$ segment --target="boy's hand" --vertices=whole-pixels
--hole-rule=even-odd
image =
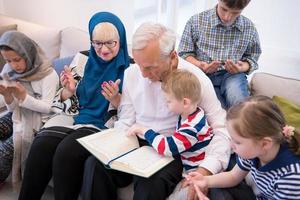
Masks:
[[[135,135],[139,136],[139,137],[144,139],[144,135],[148,129],[148,128],[145,127],[139,124],[135,124],[127,131],[127,135],[132,136],[130,135]]]
[[[226,71],[227,71],[232,74],[234,74],[242,72],[247,72],[249,70],[250,66],[248,62],[244,61],[239,61],[236,63],[235,63],[231,60],[227,60],[225,63],[225,67]]]
[[[204,73],[209,74],[216,72],[219,67],[221,64],[221,62],[219,61],[212,61],[211,63],[207,63],[203,61],[200,61],[200,63],[198,67],[200,67]]]

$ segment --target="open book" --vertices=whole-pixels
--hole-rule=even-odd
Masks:
[[[172,161],[174,159],[171,157],[167,157],[159,155],[151,146],[146,146],[140,147],[136,136],[127,136],[125,132],[121,130],[113,129],[108,129],[97,133],[77,139],[77,141],[93,154],[97,158],[103,163],[107,166],[113,169],[136,175],[144,177],[149,177],[156,172]]]

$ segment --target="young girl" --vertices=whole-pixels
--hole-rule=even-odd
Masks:
[[[249,171],[260,193],[257,197],[259,199],[299,199],[300,193],[300,150],[299,146],[300,142],[300,136],[294,127],[286,125],[284,117],[278,106],[268,97],[260,96],[251,97],[241,103],[232,107],[227,114],[227,127],[232,139],[232,148],[238,155],[237,164],[231,171],[218,174],[211,176],[203,176],[195,172],[191,172],[187,178],[194,185],[200,199],[205,199],[200,190],[207,188],[223,188],[235,186],[245,178]]]
[[[1,154],[1,164],[6,164],[6,166],[0,166],[0,168],[9,166],[7,162],[4,162],[5,158],[8,162],[13,162],[13,168],[12,179],[14,183],[20,180],[20,174],[21,164],[24,164],[30,146],[34,136],[34,133],[39,130],[43,123],[47,119],[50,112],[53,99],[58,88],[59,81],[58,76],[46,58],[40,47],[32,40],[22,33],[15,31],[10,31],[2,34],[0,41],[0,48],[1,54],[6,62],[6,64],[1,72],[0,93],[3,97],[7,107],[8,111],[12,112],[13,130],[13,134],[10,138],[6,140],[6,150],[5,154]],[[5,170],[9,174],[10,170]],[[11,159],[13,154],[13,160]]]

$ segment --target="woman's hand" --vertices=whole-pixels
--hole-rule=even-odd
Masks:
[[[64,88],[61,95],[61,100],[65,100],[69,98],[74,95],[74,94],[76,90],[76,82],[74,78],[70,68],[66,65],[65,65],[64,69],[61,73],[60,76],[60,80],[61,84],[63,87]]]
[[[11,90],[12,95],[19,100],[22,101],[24,100],[27,94],[27,90],[26,89],[20,82],[15,82],[17,83],[13,86],[11,86],[7,87]]]
[[[4,97],[11,94],[11,92],[6,86],[2,85],[0,85],[0,94],[4,96]]]
[[[139,136],[139,137],[144,139],[144,136],[147,130],[149,130],[149,129],[139,124],[133,124],[135,125],[131,126],[127,132],[127,135],[130,136],[135,135]]]
[[[121,81],[122,80],[118,79],[114,82],[112,81],[106,82],[106,81],[102,83],[101,88],[102,88],[101,92],[104,97],[117,109],[120,103],[121,98],[121,94],[119,92],[119,85]]]
[[[6,103],[7,104],[11,104],[13,100],[13,95],[12,97],[11,89],[3,85],[0,85],[0,94],[3,95],[4,99]]]

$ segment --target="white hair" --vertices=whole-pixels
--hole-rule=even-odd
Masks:
[[[146,22],[139,26],[138,28],[133,35],[132,48],[132,50],[141,50],[145,48],[149,43],[150,42],[154,40],[158,40],[160,49],[161,56],[165,57],[170,55],[170,53],[174,50],[176,41],[176,34],[170,29],[161,24],[157,23]]]

